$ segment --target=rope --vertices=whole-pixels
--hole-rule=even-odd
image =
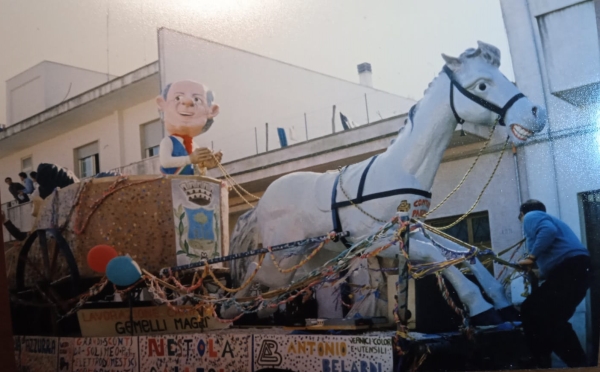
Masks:
[[[226,170],[215,156],[211,154],[219,169],[225,178],[229,183],[231,188],[240,196],[244,202],[253,208],[254,207],[241,193],[238,188],[242,191],[247,195],[256,200],[260,200],[261,198],[249,192],[245,189],[231,177],[231,176]]]
[[[460,217],[454,222],[449,225],[442,227],[438,227],[438,230],[445,230],[450,228],[456,225],[466,218],[475,208],[478,204],[487,188],[491,182],[499,166],[502,159],[508,143],[509,141],[509,137],[507,137],[497,162],[492,173],[482,190],[473,204],[467,212]]]
[[[456,305],[452,299],[448,289],[443,279],[443,278],[440,272],[436,273],[438,286],[441,292],[443,297],[448,304],[457,315],[461,316],[463,325],[463,330],[467,332],[467,335],[469,335],[470,327],[466,313],[463,309]]]
[[[270,246],[267,248],[269,251],[271,259],[274,265],[280,273],[289,273],[295,271],[301,267],[313,258],[330,240],[329,238],[324,241],[320,243],[318,247],[309,255],[298,264],[286,269],[282,269],[277,262],[275,257]]]
[[[526,239],[522,239],[521,241],[503,251],[499,253],[498,252],[498,256],[501,256],[506,253],[512,249],[516,247],[516,248],[510,257],[508,261],[512,262],[514,257],[519,250],[519,249],[522,245]],[[502,276],[507,267],[508,266],[503,266],[503,267],[500,272],[495,279],[499,280]]]
[[[251,276],[243,283],[240,287],[233,289],[228,288],[221,283],[216,277],[209,265],[205,265],[205,269],[214,281],[217,286],[224,291],[228,293],[235,293],[240,291],[246,288],[252,281],[262,266],[265,255],[261,254],[259,258],[259,262]]]
[[[424,218],[436,211],[439,208],[456,192],[458,191],[466,180],[473,169],[486,148],[489,145],[499,119],[499,116],[494,123],[489,135],[485,143],[479,152],[474,161],[463,177],[459,183],[441,202],[430,211],[426,213],[423,217]]]

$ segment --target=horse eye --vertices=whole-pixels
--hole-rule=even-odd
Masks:
[[[480,83],[478,87],[480,89],[478,90],[485,91],[487,87],[485,83]]]
[[[180,101],[181,100],[181,96],[177,96],[175,97],[177,101]]]

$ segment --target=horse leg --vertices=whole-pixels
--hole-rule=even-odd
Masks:
[[[353,305],[347,316],[349,318],[353,318],[358,315],[365,318],[379,316],[386,316],[387,310],[387,301],[384,299],[387,298],[386,287],[384,279],[382,274],[379,270],[380,266],[377,257],[369,257],[371,258],[361,260],[358,266],[350,276],[350,284],[352,285]]]
[[[452,285],[456,291],[461,301],[467,309],[471,319],[471,323],[475,325],[481,325],[498,324],[502,321],[493,306],[484,299],[477,285],[468,280],[456,267],[452,266],[442,270],[442,274]],[[409,256],[411,260],[427,262],[429,263],[446,261],[446,259],[434,245],[425,241],[411,238]]]
[[[279,256],[283,258],[276,257],[279,255],[273,254],[278,265],[276,266],[270,254],[266,255],[263,261],[262,266],[258,271],[253,281],[271,289],[277,289],[287,287],[291,281],[295,273],[295,270],[288,273],[279,271],[280,269],[284,270],[292,267],[296,265],[301,261],[302,257],[301,255],[295,255],[287,257],[285,252],[282,252]],[[261,308],[257,314],[259,318],[265,318],[270,316],[277,311],[278,307],[273,305]]]
[[[485,292],[494,303],[495,308],[498,310],[504,321],[515,321],[519,319],[519,313],[513,305],[508,299],[503,285],[497,280],[493,276],[481,263],[478,259],[475,259],[475,263],[473,264],[466,262],[466,264],[475,276]]]
[[[220,313],[221,317],[228,319],[232,319],[241,314],[242,310],[238,306],[226,304],[221,308]],[[243,288],[236,292],[233,297],[235,301],[239,300],[241,298],[248,297],[250,294],[253,287],[256,282],[257,281],[253,280]],[[258,265],[258,262],[251,262],[247,267],[245,273],[244,278],[241,285],[249,280]]]
[[[475,259],[475,263],[472,264],[467,261],[464,262],[477,279],[483,290],[493,302],[495,307],[500,313],[504,320],[509,321],[517,320],[518,316],[518,313],[506,296],[504,286],[497,280],[493,276],[481,263],[478,259]],[[467,251],[466,248],[440,236],[433,234],[432,239],[448,248],[459,251]]]

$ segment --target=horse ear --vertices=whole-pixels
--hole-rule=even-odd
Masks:
[[[453,57],[448,56],[444,54],[442,54],[442,57],[446,63],[447,66],[453,71],[455,71],[459,69],[461,65],[461,63],[460,59]]]
[[[491,64],[496,66],[498,67],[500,66],[501,54],[500,50],[494,46],[490,44],[485,43],[481,41],[478,41],[478,49],[480,49],[483,53],[487,60],[488,59]]]

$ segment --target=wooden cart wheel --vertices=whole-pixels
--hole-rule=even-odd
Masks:
[[[16,270],[16,294],[19,299],[43,306],[58,306],[59,310],[67,311],[69,306],[67,301],[80,294],[80,277],[75,258],[67,242],[57,229],[49,229],[47,230],[38,230],[30,235],[25,242],[19,254]]]

